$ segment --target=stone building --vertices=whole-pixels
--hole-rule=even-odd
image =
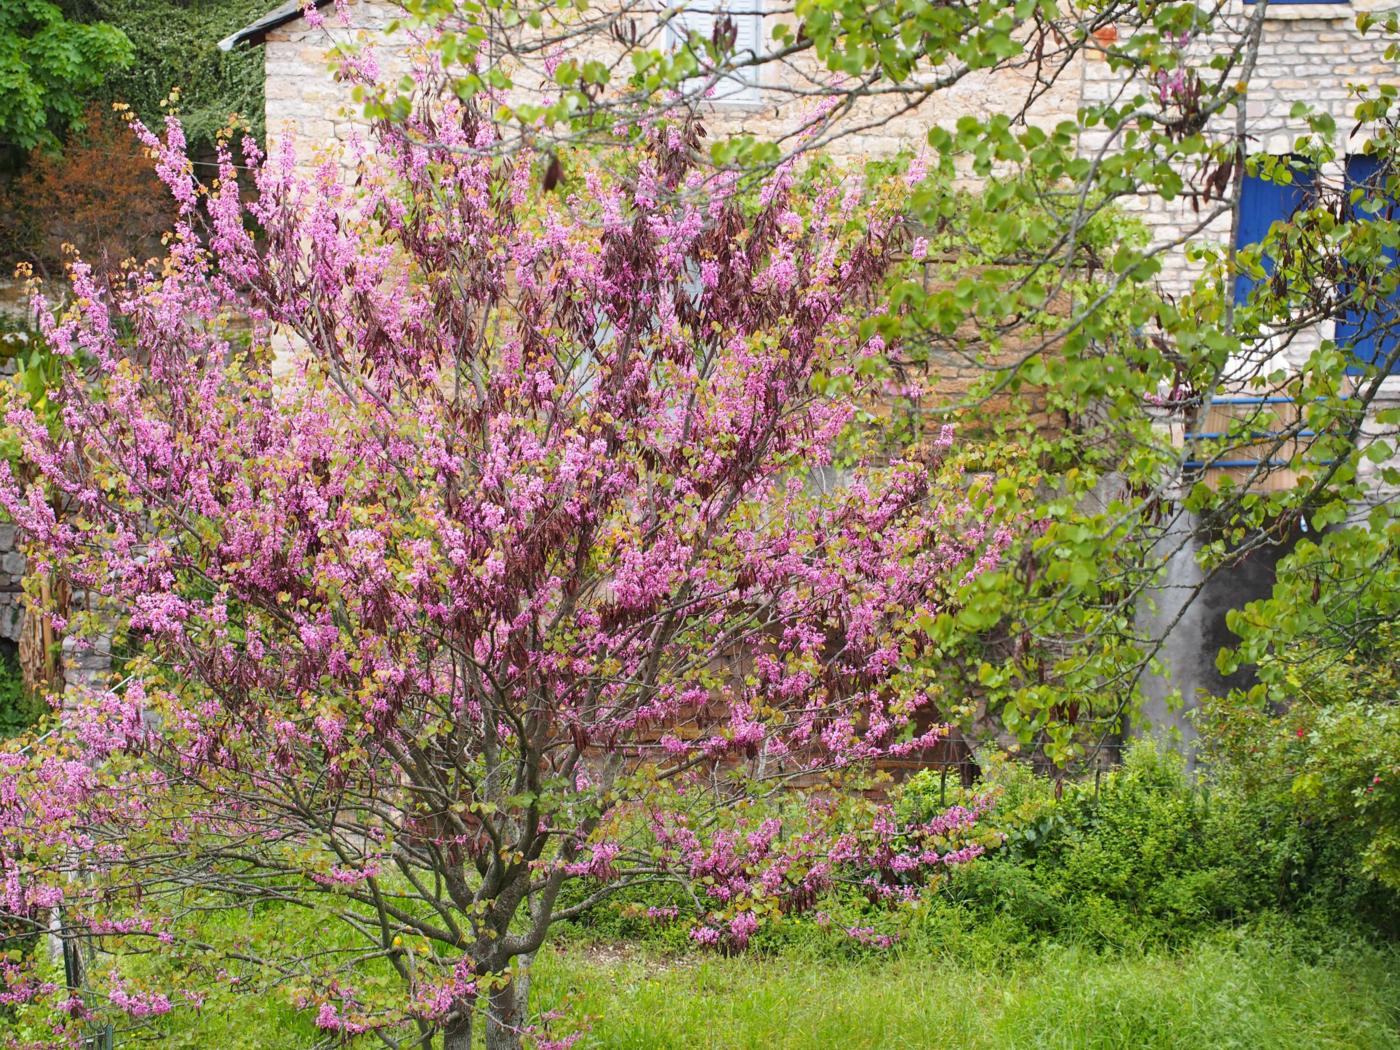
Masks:
[[[1303,101],[1330,113],[1338,126],[1343,154],[1354,157],[1366,140],[1366,128],[1352,129],[1353,83],[1400,83],[1400,69],[1385,59],[1386,39],[1378,34],[1363,35],[1354,23],[1358,12],[1388,10],[1394,0],[1355,0],[1351,3],[1274,0],[1267,6],[1261,42],[1248,92],[1245,135],[1252,152],[1286,156],[1309,127],[1293,106]],[[1117,40],[1112,28],[1098,32],[1095,42],[1064,64],[1050,85],[1037,85],[1033,66],[966,76],[950,87],[932,92],[917,108],[902,114],[899,99],[864,98],[843,122],[854,130],[833,141],[829,150],[839,160],[864,159],[920,146],[930,125],[952,126],[964,114],[1022,113],[1028,122],[1048,128],[1075,118],[1081,104],[1106,102],[1129,86],[1101,57]],[[220,47],[262,46],[266,78],[265,122],[271,138],[292,133],[298,150],[308,157],[319,144],[345,139],[360,120],[348,88],[328,75],[327,52],[336,43],[369,39],[385,54],[401,56],[412,48],[401,34],[384,34],[395,13],[389,0],[352,0],[348,28],[328,12],[323,24],[310,25],[298,0],[290,0],[221,42]],[[720,85],[705,106],[705,119],[719,133],[750,133],[778,141],[791,134],[808,114],[800,101],[805,89],[820,82],[818,71],[794,60],[741,71]],[[1171,203],[1146,194],[1136,205],[1127,204],[1163,245],[1177,245],[1184,236],[1229,237],[1228,215],[1199,230],[1199,215],[1185,198]],[[1239,36],[1256,9],[1252,1],[1228,0],[1215,38],[1203,35],[1186,46],[1188,57],[1200,58]],[[763,15],[764,0],[743,0],[737,22],[739,50],[750,40],[760,50],[784,15]],[[722,0],[699,0],[665,23],[705,31],[725,6]],[[1172,252],[1160,281],[1168,293],[1183,291],[1194,273],[1183,251]],[[1262,187],[1246,187],[1246,197],[1257,201],[1261,218],[1287,200],[1266,201]],[[1106,133],[1087,129],[1080,135],[1085,153],[1098,149]],[[1234,131],[1232,110],[1225,110],[1207,130]],[[647,43],[664,44],[669,37],[660,32]],[[656,8],[659,24],[666,8]]]
[[[369,41],[375,44],[381,68],[389,69],[414,49],[404,32],[386,32],[395,13],[391,0],[352,0],[347,27],[327,6],[323,24],[309,25],[300,0],[288,0],[267,15],[222,41],[220,47],[261,46],[264,53],[267,127],[270,139],[291,132],[304,156],[314,150],[317,143],[346,138],[359,119],[348,88],[327,75],[327,50],[344,42]],[[931,122],[950,127],[964,114],[1017,113],[1037,85],[1033,68],[1006,73],[972,73],[947,90],[934,91],[917,110],[901,114],[899,98],[865,98],[842,123],[854,130],[833,141],[828,151],[839,161],[886,155],[923,140]],[[792,134],[812,112],[800,96],[818,91],[827,76],[810,61],[796,59],[742,70],[720,81],[704,106],[704,120],[719,134],[753,134],[776,141]],[[648,18],[656,24],[642,29],[644,46],[663,47],[677,39],[675,27],[682,25],[708,35],[717,14],[735,10],[738,51],[749,41],[756,50],[762,50],[780,16],[763,14],[764,0],[743,0],[739,5],[700,0],[676,15],[659,6]],[[1077,61],[1028,109],[1029,120],[1046,127],[1074,118],[1082,96],[1082,64]],[[516,91],[523,102],[537,89],[529,81],[541,71],[523,66],[516,70]],[[625,54],[619,46],[611,56],[598,54],[610,46],[604,33],[590,36],[588,56],[615,59]],[[326,6],[331,0],[314,0],[316,8]]]
[[[1386,40],[1381,34],[1363,35],[1354,23],[1359,12],[1380,10],[1394,0],[1355,0],[1351,3],[1274,0],[1265,9],[1262,37],[1248,91],[1244,131],[1251,153],[1289,155],[1309,125],[1293,108],[1302,101],[1329,113],[1338,127],[1340,162],[1323,174],[1334,179],[1360,179],[1366,164],[1360,153],[1369,129],[1353,126],[1353,83],[1400,83],[1400,69],[1385,58]],[[1049,86],[1037,83],[1034,66],[966,76],[948,89],[935,91],[916,109],[899,114],[900,97],[862,99],[843,122],[851,131],[831,141],[830,152],[839,160],[862,160],[920,146],[931,124],[951,128],[964,114],[1022,113],[1028,122],[1047,128],[1075,119],[1081,105],[1111,101],[1131,86],[1103,60],[1103,50],[1117,42],[1111,27],[1062,66]],[[290,0],[221,43],[221,47],[262,46],[266,73],[266,125],[271,138],[291,134],[300,154],[309,158],[321,144],[345,140],[360,119],[347,87],[328,76],[327,51],[334,43],[371,39],[384,54],[402,56],[412,47],[401,35],[383,33],[395,13],[389,0],[352,0],[348,28],[329,16],[322,25],[310,25],[298,0]],[[791,135],[810,113],[800,97],[821,79],[815,70],[795,61],[746,69],[720,85],[705,106],[704,119],[718,134],[749,133],[777,141]],[[1197,271],[1182,247],[1189,241],[1229,239],[1232,221],[1228,212],[1207,223],[1185,195],[1170,203],[1148,192],[1121,205],[1148,228],[1157,244],[1167,247],[1160,284],[1169,295],[1185,291]],[[1258,239],[1274,218],[1285,218],[1301,197],[1256,177],[1245,181],[1240,239]],[[1200,59],[1240,36],[1256,9],[1252,1],[1228,0],[1215,38],[1203,35],[1186,45],[1187,58]],[[764,0],[744,0],[737,20],[739,49],[747,42],[762,50],[782,15],[763,15]],[[704,31],[724,9],[723,0],[698,0],[671,20]],[[1316,340],[1294,340],[1275,364],[1299,362],[1316,344]],[[1090,155],[1104,146],[1107,133],[1100,128],[1081,131],[1081,150]],[[1204,130],[1234,133],[1234,112],[1227,108]],[[1241,373],[1260,368],[1264,362],[1241,362]],[[1373,356],[1379,348],[1369,344],[1358,351]],[[665,29],[647,43],[665,43]],[[1335,333],[1319,328],[1316,339]]]
[[[1249,86],[1243,129],[1250,153],[1288,155],[1309,127],[1294,105],[1303,101],[1332,115],[1339,131],[1336,179],[1360,179],[1367,128],[1352,128],[1353,83],[1400,82],[1400,70],[1385,58],[1385,40],[1359,32],[1355,16],[1393,0],[1354,0],[1350,3],[1274,0],[1264,10],[1261,37]],[[858,160],[920,147],[933,123],[951,128],[961,115],[1003,112],[1047,128],[1075,118],[1081,105],[1105,102],[1136,90],[1103,57],[1118,35],[1108,26],[1062,67],[1049,85],[1038,82],[1035,66],[964,77],[948,89],[933,91],[919,108],[901,114],[897,99],[863,98],[846,120],[852,132],[833,140],[829,151],[839,160]],[[352,0],[347,25],[330,16],[308,20],[299,0],[290,0],[221,43],[221,47],[262,46],[266,73],[266,124],[271,140],[290,134],[300,155],[309,160],[321,145],[346,140],[360,119],[347,87],[327,74],[327,50],[339,41],[370,40],[392,61],[412,49],[402,33],[386,33],[394,13],[387,0]],[[1209,581],[1202,581],[1193,556],[1201,541],[1186,521],[1155,610],[1142,613],[1147,627],[1174,623],[1181,598],[1205,582],[1200,599],[1177,624],[1163,651],[1172,676],[1149,684],[1149,716],[1190,736],[1191,728],[1165,702],[1174,689],[1189,699],[1199,689],[1218,690],[1227,686],[1215,670],[1215,652],[1228,641],[1225,612],[1269,591],[1277,552]],[[819,72],[794,60],[747,69],[723,80],[703,107],[703,120],[717,133],[749,133],[781,141],[802,124],[804,86],[817,83]],[[1121,205],[1143,223],[1165,254],[1160,283],[1167,295],[1184,292],[1197,272],[1184,247],[1188,241],[1228,240],[1233,218],[1227,213],[1207,222],[1186,197],[1169,202],[1147,192]],[[1286,219],[1302,198],[1260,178],[1245,181],[1237,241],[1258,240],[1274,219]],[[1250,402],[1244,379],[1279,366],[1295,366],[1325,337],[1337,335],[1326,327],[1277,351],[1266,345],[1236,368],[1238,400]],[[656,7],[648,45],[663,43],[678,24],[705,34],[725,8],[718,0],[700,0],[673,11]],[[1226,0],[1216,36],[1191,37],[1181,45],[1188,60],[1219,52],[1224,40],[1237,39],[1258,10],[1251,1]],[[738,49],[764,47],[782,14],[764,14],[764,0],[745,0],[734,12]],[[1106,132],[1088,128],[1080,133],[1080,149],[1090,156],[1106,146]],[[1236,133],[1234,111],[1227,108],[1205,132]],[[1386,380],[1383,400],[1400,400],[1399,375]],[[1374,355],[1384,348],[1357,343],[1358,353]]]

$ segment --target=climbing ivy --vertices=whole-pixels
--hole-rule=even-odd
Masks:
[[[228,53],[218,50],[217,42],[261,15],[271,6],[268,0],[65,0],[72,15],[86,21],[102,20],[122,28],[132,43],[135,58],[124,71],[108,79],[97,94],[97,102],[127,102],[144,122],[159,121],[163,116],[162,102],[176,89],[179,96],[174,108],[181,117],[194,154],[208,153],[218,131],[226,125],[231,114],[236,114],[261,138],[263,123],[263,62],[261,49],[244,47]]]

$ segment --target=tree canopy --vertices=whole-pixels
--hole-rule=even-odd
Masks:
[[[0,9],[0,144],[13,154],[21,155],[38,146],[56,147],[69,127],[80,120],[90,93],[112,74],[130,65],[134,53],[128,37],[117,27],[104,23],[80,23],[67,19],[59,6],[46,0],[13,0]]]
[[[872,804],[843,824],[831,790],[882,757],[916,752],[942,736],[919,674],[902,674],[900,653],[925,643],[928,623],[1001,559],[1010,535],[978,517],[960,476],[939,473],[949,435],[899,459],[863,457],[837,487],[821,483],[874,387],[861,365],[882,347],[858,322],[906,235],[895,206],[834,173],[780,172],[756,184],[694,167],[693,137],[659,130],[639,148],[579,168],[588,194],[540,195],[546,171],[528,154],[500,162],[487,151],[495,131],[460,103],[427,97],[409,125],[380,124],[351,187],[245,149],[260,195],[248,205],[227,148],[214,186],[196,182],[175,120],[162,141],[146,133],[181,213],[164,267],[103,286],[85,265],[74,266],[74,309],[44,332],[61,363],[61,435],[16,403],[32,484],[1,471],[0,497],[42,561],[102,599],[69,627],[79,637],[110,624],[132,673],[120,696],[97,689],[48,746],[4,768],[5,910],[39,924],[59,905],[67,935],[170,945],[199,971],[222,956],[180,918],[195,893],[199,912],[294,895],[348,928],[346,952],[296,949],[264,959],[265,976],[296,974],[325,1031],[418,1036],[465,1050],[482,1004],[489,1047],[519,1046],[527,1008],[513,970],[546,940],[565,884],[583,879],[598,896],[640,879],[678,881],[707,904],[695,940],[741,947],[763,923],[846,881],[894,904],[916,897],[919,877],[973,857],[974,807],[907,824]],[[119,969],[93,975],[109,1003],[133,1016],[172,1008],[176,989],[135,986]],[[273,324],[299,339],[293,371],[274,380],[264,368]],[[403,983],[379,991],[355,978],[354,959],[367,950],[389,962]],[[789,789],[783,818],[752,811],[755,800]],[[253,318],[250,344],[228,322],[237,309]],[[36,985],[65,1034],[74,1021]]]
[[[1299,102],[1287,155],[1252,152],[1246,105],[1269,5],[982,3],[958,5],[801,0],[764,48],[739,47],[732,21],[678,34],[632,7],[421,0],[408,12],[419,64],[404,79],[381,79],[373,46],[339,55],[375,130],[339,167],[259,154],[220,148],[216,180],[200,179],[179,120],[144,137],[181,213],[167,260],[104,278],[76,265],[71,307],[44,320],[61,375],[51,419],[14,404],[27,478],[4,477],[0,497],[40,561],[98,600],[62,626],[73,640],[112,643],[123,680],[73,697],[78,713],[42,749],[5,755],[0,791],[6,906],[33,936],[54,928],[123,956],[154,947],[197,983],[243,949],[209,941],[188,916],[288,899],[348,931],[321,951],[288,944],[254,960],[333,1036],[466,1048],[483,1009],[490,1048],[516,1046],[527,1026],[524,971],[554,921],[636,879],[670,879],[698,903],[694,940],[729,948],[838,883],[893,904],[975,852],[976,806],[906,823],[851,792],[870,763],[935,743],[948,721],[980,715],[1060,769],[1126,729],[1169,634],[1144,618],[1173,566],[1192,566],[1181,611],[1212,572],[1297,538],[1271,597],[1230,617],[1266,689],[1287,682],[1294,655],[1358,651],[1396,611],[1395,342],[1400,139],[1393,90],[1356,85],[1349,105],[1365,144],[1344,141],[1332,106]],[[820,149],[992,71],[1017,74],[1024,93],[1007,111],[927,121],[915,150],[853,174],[826,162]],[[788,63],[803,73],[774,87],[807,106],[773,137],[704,135],[711,89],[738,69]],[[181,1005],[114,966],[93,975],[100,1002],[78,1008],[18,961],[5,976],[68,1037],[91,1010],[140,1017]],[[1036,99],[1092,59],[1117,85],[1052,127],[1029,119]],[[1296,208],[1249,240],[1239,236],[1245,188],[1305,183]],[[1358,810],[1378,824],[1371,865],[1392,871],[1391,794],[1375,790]],[[1183,209],[1172,236],[1155,238],[1128,214],[1142,198]],[[1357,28],[1393,63],[1400,18]],[[1160,285],[1164,264],[1185,250],[1194,269],[1174,292]],[[1351,738],[1367,717],[1339,708],[1328,717]],[[269,359],[287,335],[298,347],[275,380]],[[977,373],[947,396],[952,369]],[[393,971],[360,982],[366,959]]]

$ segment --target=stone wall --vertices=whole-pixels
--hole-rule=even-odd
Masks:
[[[1305,119],[1291,115],[1294,104],[1305,102],[1335,118],[1340,153],[1358,152],[1369,136],[1369,128],[1353,129],[1355,100],[1347,86],[1358,83],[1400,83],[1400,69],[1383,57],[1387,41],[1375,33],[1364,37],[1354,24],[1358,11],[1381,8],[1383,0],[1356,0],[1353,4],[1271,3],[1266,11],[1261,43],[1247,95],[1245,129],[1250,154],[1289,154],[1298,138],[1310,132]],[[1124,207],[1148,226],[1157,244],[1178,246],[1183,239],[1228,241],[1232,224],[1228,213],[1202,226],[1201,215],[1185,197],[1171,203],[1146,193],[1141,199],[1124,201]],[[1239,0],[1229,0],[1218,33],[1195,40],[1186,48],[1191,64],[1201,64],[1231,41],[1239,40],[1256,8]],[[1125,89],[1124,79],[1101,59],[1086,62],[1083,89],[1084,102],[1098,104],[1117,98]],[[1177,246],[1169,254],[1160,281],[1165,291],[1174,294],[1185,291],[1199,270]],[[1235,133],[1235,109],[1227,106],[1204,130],[1224,136]],[[1084,132],[1081,145],[1088,154],[1099,150],[1107,133],[1098,129]],[[1340,167],[1324,175],[1340,176]]]
[[[1356,84],[1400,84],[1400,67],[1384,58],[1388,40],[1381,34],[1362,35],[1355,23],[1358,12],[1386,10],[1392,0],[1356,0],[1352,3],[1272,3],[1267,7],[1256,63],[1247,94],[1244,126],[1249,155],[1284,155],[1293,152],[1298,139],[1311,133],[1306,119],[1292,113],[1300,101],[1332,116],[1336,126],[1338,160],[1320,174],[1329,182],[1341,182],[1345,156],[1361,152],[1373,129],[1356,125],[1353,114],[1357,99],[1349,88]],[[1186,196],[1170,202],[1146,191],[1139,199],[1127,198],[1119,205],[1149,228],[1153,243],[1164,250],[1159,285],[1168,296],[1184,294],[1201,272],[1201,263],[1189,259],[1184,244],[1228,244],[1233,220],[1228,211],[1205,222],[1206,206],[1197,210]],[[1278,368],[1297,370],[1321,342],[1334,336],[1333,323],[1328,320],[1311,331],[1300,333],[1278,350],[1266,342],[1231,363],[1224,385],[1230,390],[1249,390],[1249,380]],[[1187,48],[1191,64],[1203,66],[1210,55],[1241,37],[1256,8],[1239,0],[1228,0],[1218,33],[1195,40]],[[1085,63],[1083,92],[1086,103],[1102,103],[1140,89],[1142,85],[1129,85],[1100,58]],[[1227,136],[1235,133],[1236,110],[1227,108],[1205,127],[1205,133]],[[1400,405],[1400,375],[1384,380],[1376,410]],[[1104,147],[1108,133],[1098,128],[1082,134],[1081,148],[1090,155]],[[1383,467],[1364,459],[1362,473],[1374,477]],[[1378,489],[1376,499],[1392,499],[1397,493]]]
[[[299,156],[309,159],[319,146],[345,141],[363,121],[347,87],[328,76],[328,50],[335,44],[352,41],[373,41],[382,72],[400,72],[414,49],[404,34],[384,34],[393,8],[382,0],[354,0],[348,7],[353,28],[344,28],[328,10],[325,25],[315,28],[300,18],[270,31],[264,40],[267,126],[270,139],[292,134]],[[950,128],[966,113],[1016,112],[1037,86],[1034,68],[1005,72],[972,74],[949,89],[932,92],[926,103],[910,113],[899,113],[903,98],[863,98],[842,122],[855,130],[832,141],[829,152],[839,161],[856,161],[922,147],[932,123]],[[776,141],[787,141],[813,115],[813,108],[800,97],[830,77],[810,56],[797,56],[794,60],[760,66],[757,98],[705,103],[702,118],[714,135],[750,133]],[[1082,63],[1075,59],[1050,88],[1039,95],[1030,111],[1031,122],[1047,127],[1074,118],[1082,93]],[[519,96],[532,101],[542,97],[536,70],[516,70]],[[607,45],[599,45],[602,34],[591,37],[589,55],[608,62]],[[770,41],[773,27],[791,15],[770,14],[763,18],[763,36]],[[641,27],[654,40],[661,17],[659,7],[649,27]]]
[[[19,322],[28,321],[30,314],[30,310],[25,282],[11,279],[0,279],[0,318],[10,321]]]
[[[18,646],[23,626],[22,584],[26,569],[25,559],[16,546],[15,525],[6,522],[0,524],[0,644],[7,643]],[[0,358],[0,382],[7,381],[16,373],[16,362],[11,358]]]
[[[1305,101],[1330,113],[1336,121],[1342,154],[1359,151],[1369,132],[1364,127],[1352,134],[1350,83],[1400,83],[1400,70],[1384,59],[1385,42],[1375,34],[1364,37],[1354,25],[1357,11],[1379,7],[1390,0],[1357,0],[1352,4],[1291,4],[1277,1],[1267,8],[1262,42],[1248,93],[1245,128],[1252,153],[1288,154],[1296,138],[1308,131],[1305,121],[1291,114],[1294,103]],[[266,117],[270,137],[290,136],[299,155],[309,161],[322,149],[344,143],[363,121],[347,87],[328,75],[328,48],[349,41],[373,41],[385,72],[396,73],[406,66],[413,47],[403,35],[385,35],[394,8],[383,0],[355,0],[349,7],[354,29],[341,27],[332,16],[319,28],[299,18],[271,31],[265,39]],[[830,151],[840,161],[853,162],[921,147],[932,124],[950,127],[963,115],[1016,111],[1034,85],[1032,70],[973,74],[947,90],[936,91],[912,113],[895,113],[904,98],[862,99],[842,121],[855,131],[832,141]],[[802,56],[760,69],[760,89],[753,100],[707,103],[701,116],[714,135],[746,133],[785,142],[812,113],[798,95],[820,81],[820,72]],[[1228,212],[1207,223],[1186,196],[1169,202],[1146,190],[1140,198],[1126,198],[1121,206],[1150,230],[1154,243],[1165,249],[1160,285],[1169,296],[1184,293],[1201,270],[1184,251],[1184,242],[1227,241],[1232,222]],[[1140,90],[1110,68],[1101,50],[1118,42],[1113,29],[1100,33],[1100,48],[1086,48],[1028,110],[1030,122],[1047,127],[1075,118],[1081,103],[1101,103]],[[1242,36],[1255,8],[1238,0],[1229,0],[1218,33],[1195,40],[1187,48],[1191,61],[1200,62]],[[1324,327],[1308,337],[1295,339],[1276,363],[1298,365],[1329,331]],[[1100,127],[1082,132],[1082,150],[1091,155],[1106,145],[1107,133]],[[1235,116],[1229,106],[1206,129],[1207,133],[1233,134]],[[541,85],[519,70],[519,94],[538,99]],[[773,14],[764,17],[763,36],[770,40],[773,26],[788,16]]]
[[[1350,4],[1270,4],[1247,98],[1245,126],[1250,153],[1286,154],[1309,128],[1291,113],[1295,102],[1306,102],[1330,112],[1337,124],[1339,154],[1359,151],[1369,130],[1352,128],[1350,82],[1400,82],[1400,70],[1384,59],[1384,43],[1355,29],[1357,11],[1380,8],[1393,0],[1357,0]],[[326,50],[334,41],[378,36],[381,58],[389,68],[406,61],[410,45],[378,34],[391,15],[383,0],[357,0],[350,6],[356,28],[312,27],[300,18],[270,32],[265,41],[267,128],[272,139],[291,134],[299,156],[309,161],[319,149],[344,142],[361,122],[347,89],[327,76]],[[1015,111],[1025,98],[1031,81],[1016,72],[971,76],[951,89],[936,92],[913,114],[893,113],[894,101],[863,100],[846,121],[861,130],[834,141],[831,151],[838,160],[855,161],[920,147],[931,124],[950,126],[962,115]],[[1262,593],[1271,579],[1272,561],[1259,560],[1244,571],[1211,582],[1203,600],[1178,624],[1163,653],[1177,680],[1156,679],[1147,685],[1155,700],[1149,714],[1190,734],[1190,727],[1164,701],[1178,687],[1190,701],[1195,686],[1218,689],[1226,685],[1211,677],[1224,611]],[[808,116],[796,95],[819,71],[796,64],[765,67],[756,98],[705,105],[702,118],[713,135],[746,132],[781,141]],[[1188,198],[1169,202],[1147,192],[1121,206],[1147,227],[1154,243],[1164,250],[1161,287],[1169,296],[1184,293],[1200,271],[1184,250],[1185,243],[1226,242],[1232,230],[1229,213],[1205,223]],[[1110,69],[1102,50],[1117,43],[1115,30],[1101,32],[1098,49],[1084,51],[1030,111],[1030,121],[1046,127],[1075,118],[1080,105],[1104,102],[1141,90]],[[1203,582],[1192,577],[1195,551],[1203,539],[1184,521],[1178,545],[1156,612],[1144,609],[1144,619],[1169,623],[1176,595],[1194,591]],[[1240,0],[1227,0],[1219,34],[1194,40],[1187,49],[1193,64],[1202,63],[1228,40],[1237,40],[1256,9]],[[1330,330],[1323,326],[1306,338],[1295,339],[1280,360],[1270,360],[1267,346],[1238,364],[1240,376],[1278,365],[1297,366]],[[932,364],[945,396],[964,390],[982,371],[980,364],[951,350]],[[1080,136],[1081,149],[1089,156],[1108,144],[1103,129],[1089,129]],[[1235,112],[1228,108],[1205,131],[1223,135],[1235,132]],[[1400,400],[1400,377],[1387,381],[1386,403]],[[766,17],[763,36],[770,39],[772,27]]]

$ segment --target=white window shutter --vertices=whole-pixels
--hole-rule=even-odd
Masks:
[[[697,0],[678,9],[668,22],[668,36],[673,47],[683,44],[691,32],[704,40],[713,40],[716,21],[728,14],[733,20],[736,32],[730,62],[739,63],[761,54],[763,49],[762,0],[734,0],[727,6],[719,0]],[[729,72],[716,83],[709,101],[751,103],[760,100],[759,67],[749,66]],[[687,89],[696,86],[699,80],[686,82]]]

